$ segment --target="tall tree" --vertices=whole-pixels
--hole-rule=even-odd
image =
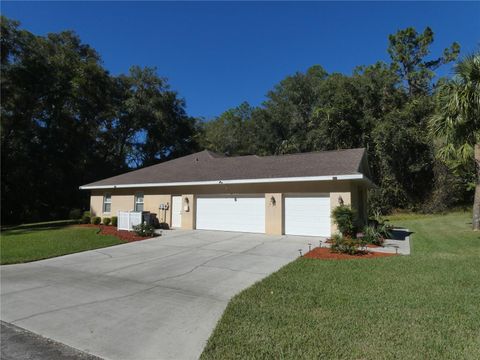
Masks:
[[[327,72],[319,65],[311,66],[305,73],[298,72],[291,76],[288,76],[275,86],[267,95],[267,100],[263,105],[267,114],[266,117],[269,121],[269,126],[264,128],[265,131],[270,132],[275,135],[275,146],[274,153],[281,154],[309,151],[305,145],[306,136],[314,121],[316,104],[318,96],[319,84],[323,82],[328,76]]]
[[[253,132],[252,123],[252,113],[255,109],[245,102],[237,107],[226,111],[215,119],[204,124],[205,134],[202,145],[207,149],[224,154],[237,155],[247,155],[258,150],[252,147],[255,143],[254,137],[257,135]]]
[[[445,48],[442,56],[435,59],[429,60],[424,59],[430,54],[430,47],[434,40],[434,32],[427,26],[423,33],[419,34],[413,27],[408,28],[400,30],[395,34],[389,35],[389,44],[388,51],[393,62],[393,67],[407,84],[408,91],[411,96],[425,94],[429,91],[431,81],[435,75],[434,71],[439,67],[452,61],[456,60],[460,51],[459,43],[453,42],[449,48]]]
[[[19,28],[19,23],[2,16],[1,21],[1,157],[2,177],[1,182],[2,222],[30,221],[63,217],[67,216],[69,210],[76,207],[87,207],[88,194],[78,191],[78,186],[98,179],[118,174],[136,166],[143,166],[186,154],[197,149],[197,120],[186,116],[184,100],[169,88],[167,80],[159,77],[155,69],[132,67],[130,74],[113,77],[103,67],[98,53],[71,31],[38,36]]]
[[[437,155],[445,160],[454,167],[470,162],[475,163],[476,181],[472,223],[474,230],[480,230],[480,52],[467,56],[455,66],[455,76],[452,80],[441,85],[437,94],[437,111],[431,119],[430,126],[433,134],[441,139],[441,149]]]
[[[177,93],[171,90],[166,79],[159,77],[155,68],[141,68],[133,65],[130,70],[129,74],[120,76],[119,80],[121,84],[122,94],[117,108],[117,120],[112,129],[112,133],[119,136],[120,141],[119,146],[128,164],[134,164],[138,166],[146,166],[190,153],[197,149],[197,144],[194,136],[197,130],[197,124],[196,119],[187,116],[185,109],[185,101],[178,97]]]
[[[64,216],[71,204],[80,203],[83,194],[79,194],[78,187],[88,174],[89,166],[96,161],[95,145],[97,130],[109,113],[110,78],[101,66],[98,54],[71,32],[66,32],[40,37],[18,28],[18,23],[2,18],[2,29],[9,29],[2,33],[2,47],[9,50],[2,60],[2,78],[1,82],[2,98],[1,110],[2,182],[2,219],[10,221],[21,219],[34,219]]]

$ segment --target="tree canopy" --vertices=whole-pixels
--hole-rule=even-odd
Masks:
[[[169,88],[167,80],[158,76],[155,69],[133,66],[128,74],[114,77],[103,68],[100,57],[94,49],[83,43],[75,33],[69,31],[38,36],[19,28],[18,22],[1,17],[1,66],[1,142],[2,178],[1,185],[2,207],[2,222],[14,222],[67,216],[69,209],[76,207],[85,207],[87,195],[77,189],[79,185],[123,172],[133,167],[143,166],[186,154],[196,150],[197,121],[185,114],[185,101]]]

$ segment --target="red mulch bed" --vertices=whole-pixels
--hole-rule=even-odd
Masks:
[[[306,258],[314,259],[331,260],[336,260],[359,259],[367,259],[371,258],[384,257],[395,256],[395,254],[384,253],[372,252],[368,252],[363,254],[353,255],[338,253],[334,253],[328,248],[319,248],[317,247],[303,256]]]
[[[142,237],[137,235],[133,232],[128,231],[124,230],[118,230],[113,226],[98,225],[90,224],[80,224],[73,226],[99,228],[99,235],[112,235],[124,241],[129,242],[139,241],[149,239],[153,237]]]

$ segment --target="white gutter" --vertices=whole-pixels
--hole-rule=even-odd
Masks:
[[[369,182],[371,181],[362,174],[352,174],[350,175],[313,176],[303,177],[294,177],[272,178],[250,179],[225,180],[211,181],[174,182],[166,183],[144,183],[130,184],[108,185],[92,185],[80,186],[80,190],[103,189],[126,188],[157,187],[188,186],[203,185],[239,184],[273,183],[284,182],[296,182],[319,181],[346,180],[364,180]]]

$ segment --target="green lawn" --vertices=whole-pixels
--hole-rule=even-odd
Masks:
[[[98,235],[98,229],[94,228],[86,228],[64,225],[68,222],[52,222],[50,223],[42,223],[23,225],[5,230],[0,233],[0,264],[9,264],[33,261],[77,252],[109,246],[124,243],[114,236]]]
[[[480,234],[470,230],[470,215],[466,213],[455,213],[443,216],[407,216],[390,217],[391,223],[408,227],[412,232],[412,255],[362,260],[333,261],[302,259],[295,261],[232,299],[202,354],[202,359],[458,359],[480,359]]]

